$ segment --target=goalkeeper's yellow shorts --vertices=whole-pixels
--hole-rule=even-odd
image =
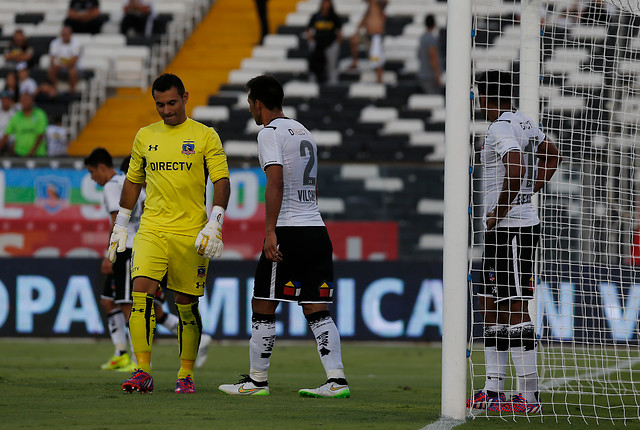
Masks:
[[[199,255],[194,245],[197,236],[182,235],[146,229],[140,229],[136,234],[133,241],[133,251],[131,259],[131,278],[142,277],[150,278],[159,282],[167,275],[167,288],[174,291],[195,296],[200,296],[204,295],[209,261],[206,257]]]

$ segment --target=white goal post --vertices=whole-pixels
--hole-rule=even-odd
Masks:
[[[603,3],[585,0],[448,0],[446,78],[447,83],[445,136],[444,289],[442,379],[442,416],[459,420],[479,416],[528,420],[540,422],[629,423],[640,421],[640,204],[640,140],[637,132],[640,122],[640,0],[607,0]],[[495,413],[465,408],[465,400],[484,385],[485,371],[482,324],[474,299],[479,282],[484,238],[482,224],[482,177],[479,152],[490,123],[478,111],[476,78],[486,70],[498,70],[512,74],[519,90],[513,97],[514,106],[540,124],[542,131],[558,145],[564,160],[549,184],[534,198],[541,221],[541,235],[535,266],[536,295],[529,308],[536,330],[538,349],[538,377],[542,414]],[[511,364],[504,385],[509,394],[517,394],[515,375]],[[469,297],[472,310],[470,324],[463,313]]]

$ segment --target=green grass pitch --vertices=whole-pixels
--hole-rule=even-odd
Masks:
[[[173,393],[178,365],[177,346],[170,339],[154,344],[152,363],[155,389],[152,395],[124,394],[120,384],[129,374],[100,370],[99,365],[108,359],[113,349],[108,341],[32,340],[0,339],[0,429],[41,428],[114,429],[135,428],[248,429],[419,429],[437,420],[440,412],[441,351],[439,346],[397,343],[343,343],[343,360],[352,393],[351,399],[311,399],[298,397],[297,389],[318,386],[324,382],[324,373],[313,342],[278,342],[273,354],[270,375],[271,395],[266,397],[239,397],[223,395],[217,388],[219,384],[236,382],[239,374],[248,371],[248,342],[220,343],[211,345],[208,362],[194,374],[197,394],[178,396]],[[548,415],[542,423],[540,418],[519,418],[517,424],[512,419],[478,417],[456,428],[540,428],[551,425],[558,429],[585,426],[581,420],[573,419],[574,427],[564,419],[557,421]]]

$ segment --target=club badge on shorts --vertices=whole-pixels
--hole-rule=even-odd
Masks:
[[[202,278],[206,276],[206,267],[203,265],[199,266],[198,265],[197,272],[197,277]]]
[[[332,297],[333,293],[333,284],[332,282],[326,283],[328,282],[324,282],[320,287],[320,291],[319,293],[320,297],[327,298]]]
[[[284,286],[283,293],[284,295],[296,297],[300,295],[301,291],[301,284],[300,282],[288,281]]]

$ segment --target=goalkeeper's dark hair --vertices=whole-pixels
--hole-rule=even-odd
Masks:
[[[122,172],[122,173],[126,174],[128,170],[131,158],[131,155],[129,155],[123,159],[120,165],[120,169]]]
[[[517,96],[517,91],[512,72],[497,70],[491,70],[483,73],[476,78],[476,82],[479,94],[493,101],[499,105],[508,104],[512,105],[514,100]]]
[[[257,100],[263,103],[267,109],[271,110],[276,109],[282,109],[284,94],[283,88],[276,78],[270,75],[260,75],[249,80],[246,85],[246,88],[248,92],[248,98],[255,102]]]
[[[173,74],[166,73],[161,75],[156,78],[152,85],[152,94],[156,91],[160,92],[164,92],[169,90],[175,87],[180,97],[183,97],[186,91],[183,83],[179,77]]]
[[[100,164],[104,164],[108,167],[113,167],[113,161],[112,157],[108,151],[105,148],[99,147],[93,150],[84,160],[84,165],[87,166],[96,167]]]

